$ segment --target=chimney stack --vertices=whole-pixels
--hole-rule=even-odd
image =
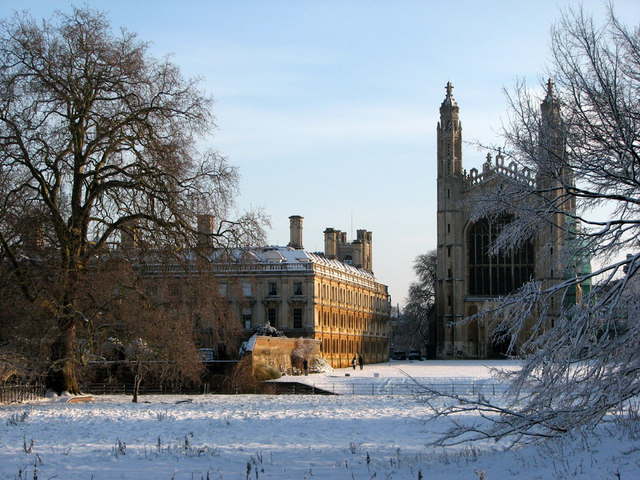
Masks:
[[[139,247],[138,220],[132,220],[122,227],[120,231],[120,247],[124,249],[134,249]]]
[[[290,241],[288,246],[295,249],[303,249],[302,238],[302,229],[303,217],[297,215],[289,216],[290,224]]]
[[[337,238],[339,231],[337,231],[332,228],[327,228],[324,232],[324,237],[325,243],[324,253],[327,258],[332,259],[336,258],[337,254]]]
[[[197,215],[197,237],[198,247],[209,247],[213,246],[214,222],[214,216],[210,215]]]

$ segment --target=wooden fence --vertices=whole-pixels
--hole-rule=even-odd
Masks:
[[[45,387],[34,383],[34,385],[18,385],[0,386],[0,404],[19,403],[44,398],[45,394]]]
[[[143,395],[156,394],[192,394],[215,393],[222,393],[212,388],[210,384],[206,383],[202,385],[194,387],[176,386],[168,386],[160,384],[148,384],[142,383],[139,388],[139,394]],[[82,384],[80,390],[84,393],[96,395],[115,394],[133,395],[134,387],[134,383],[122,384],[98,383]]]

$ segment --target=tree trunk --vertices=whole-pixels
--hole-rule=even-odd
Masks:
[[[140,386],[142,378],[141,374],[137,374],[135,377],[134,382],[134,388],[132,402],[137,404],[138,400],[139,386]]]
[[[65,316],[59,321],[58,326],[59,331],[58,337],[54,342],[51,349],[51,353],[50,366],[47,374],[46,383],[47,390],[52,390],[59,394],[63,392],[67,392],[71,394],[80,394],[76,376],[76,322],[73,316]]]

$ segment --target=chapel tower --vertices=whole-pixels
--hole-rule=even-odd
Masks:
[[[459,108],[452,95],[452,86],[449,81],[446,86],[446,96],[440,107],[440,120],[437,126],[437,263],[436,308],[437,312],[436,333],[439,356],[456,355],[456,326],[451,323],[462,319],[464,315],[464,255],[463,244],[464,216],[461,204],[464,181],[462,166],[462,128],[459,119]]]
[[[435,298],[435,321],[431,322],[428,347],[436,358],[501,358],[508,354],[517,354],[530,333],[524,332],[513,340],[506,331],[494,336],[499,320],[485,317],[462,321],[483,311],[499,298],[512,293],[531,280],[539,281],[545,289],[590,269],[589,259],[580,254],[578,239],[579,224],[575,221],[575,199],[572,194],[574,182],[572,169],[567,160],[560,105],[550,79],[547,85],[546,97],[542,103],[540,127],[534,161],[536,168],[534,173],[528,168],[513,161],[507,164],[500,148],[494,158],[489,153],[481,171],[472,167],[468,174],[462,167],[462,132],[458,106],[452,95],[452,84],[447,82],[446,96],[440,107],[440,119],[437,126],[437,278]],[[482,218],[473,220],[473,209],[469,204],[477,196],[502,186],[504,182],[518,183],[525,189],[543,193],[529,196],[522,202],[531,202],[530,207],[546,207],[539,201],[551,206],[546,224],[537,229],[532,238],[518,247],[495,253],[491,251],[491,245],[504,226],[513,220],[515,212],[506,212],[498,218]],[[551,323],[562,307],[577,302],[588,285],[584,284],[572,291],[560,292],[549,300]]]
[[[539,137],[539,171],[537,177],[537,188],[543,193],[545,202],[555,206],[546,226],[538,232],[537,240],[541,253],[537,268],[536,276],[542,281],[543,288],[548,288],[575,274],[575,243],[574,238],[579,225],[575,220],[575,198],[569,191],[574,185],[573,171],[566,159],[565,139],[559,102],[555,94],[553,81],[548,79],[546,97],[541,104],[541,117]],[[559,294],[552,298],[551,317],[557,314],[562,305],[562,295]],[[574,303],[578,298],[575,292],[568,295]]]

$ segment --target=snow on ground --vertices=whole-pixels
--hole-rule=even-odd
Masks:
[[[455,388],[456,393],[483,393],[489,396],[502,394],[506,388],[506,384],[499,382],[491,375],[496,369],[510,371],[520,368],[519,361],[471,361],[467,360],[451,361],[392,361],[386,363],[367,365],[361,370],[358,366],[339,369],[330,372],[305,376],[284,376],[272,382],[281,383],[300,382],[332,393],[361,395],[366,394],[418,394],[422,385],[426,384],[433,388],[442,389]]]
[[[445,424],[423,423],[430,413],[415,395],[380,395],[292,396],[246,395],[142,396],[141,403],[133,404],[129,396],[98,396],[93,403],[64,403],[48,400],[19,405],[0,406],[0,479],[217,479],[230,480],[265,479],[471,479],[475,480],[572,478],[591,479],[640,479],[640,440],[629,439],[613,425],[599,430],[600,437],[546,443],[543,447],[529,446],[505,452],[496,444],[488,443],[438,450],[425,446]],[[365,366],[363,371],[342,369],[328,374],[296,377],[296,380],[321,383],[328,378],[341,384],[376,380],[400,383],[412,381],[402,372],[425,381],[456,379],[460,382],[487,379],[490,364],[478,362],[444,362],[424,361]],[[500,366],[517,369],[517,364],[500,362]]]
[[[373,378],[375,373],[379,373],[381,377],[393,378],[397,381],[409,381],[408,376],[427,380],[448,381],[467,381],[471,379],[485,379],[490,378],[493,369],[508,370],[517,370],[522,362],[515,360],[447,360],[399,361],[391,360],[390,362],[364,366],[363,371],[357,366],[355,370],[351,368],[336,369],[332,372],[320,375],[333,378],[344,378],[344,374],[349,373],[351,377],[362,378]]]

